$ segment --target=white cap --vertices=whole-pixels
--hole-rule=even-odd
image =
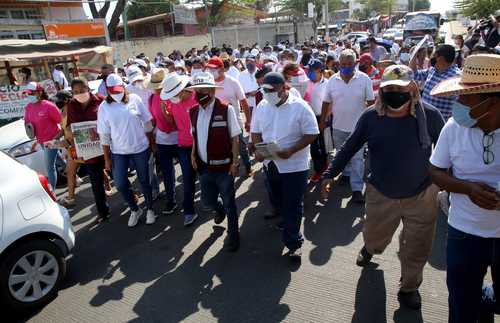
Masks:
[[[256,48],[255,48],[251,50],[250,53],[251,55],[256,56],[259,54],[259,50]]]
[[[108,88],[108,92],[112,93],[115,92],[123,92],[123,86],[124,84],[122,78],[118,75],[114,73],[109,75],[108,75],[106,79],[106,87]]]
[[[126,74],[129,81],[132,85],[135,81],[141,80],[144,80],[144,76],[141,69],[137,66],[136,65],[132,65],[126,69]]]
[[[142,59],[135,59],[134,62],[136,64],[139,66],[146,68],[147,68],[147,66],[146,62]]]
[[[200,72],[195,75],[192,79],[191,83],[192,85],[188,88],[220,88],[220,86],[217,86],[215,82],[214,78],[212,74],[207,72]]]
[[[41,89],[41,86],[36,82],[30,82],[26,85],[25,90],[28,91],[37,91]]]

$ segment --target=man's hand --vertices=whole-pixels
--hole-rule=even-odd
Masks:
[[[290,149],[286,149],[284,150],[279,151],[275,154],[278,154],[276,155],[282,159],[289,159],[293,154],[292,150]]]
[[[109,172],[111,172],[112,168],[112,163],[111,159],[107,158],[105,158],[105,170]]]
[[[36,146],[39,144],[35,141],[32,145],[31,147],[31,151],[33,152],[36,151]]]
[[[232,163],[230,167],[229,174],[233,176],[233,177],[237,177],[239,174],[239,163]]]
[[[331,191],[332,179],[324,179],[321,184],[321,190],[320,195],[322,200],[327,200],[330,192]]]
[[[469,190],[468,195],[471,201],[478,206],[484,209],[491,210],[496,209],[500,202],[500,198],[495,189],[487,185],[488,184],[471,182],[467,185]]]
[[[197,171],[198,167],[197,168],[197,163],[196,156],[192,155],[191,156],[191,160],[192,166],[195,171]]]
[[[321,120],[318,125],[320,131],[323,131],[326,127],[326,122],[323,120]]]

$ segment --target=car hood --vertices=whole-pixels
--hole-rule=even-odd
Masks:
[[[26,133],[24,125],[24,119],[19,119],[0,128],[0,150],[9,150],[17,145],[21,144],[30,140]]]

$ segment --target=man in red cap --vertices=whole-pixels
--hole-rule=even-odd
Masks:
[[[251,115],[245,93],[239,81],[231,76],[225,74],[223,61],[220,57],[214,56],[208,60],[206,67],[206,71],[212,74],[218,87],[216,91],[216,97],[224,104],[233,106],[235,110],[241,129],[250,130]],[[240,135],[240,156],[245,167],[247,177],[252,175],[252,170],[248,150],[242,132]],[[245,113],[246,122],[244,124],[241,115],[241,109]]]
[[[373,91],[376,97],[378,93],[380,86],[381,79],[383,72],[383,71],[378,69],[374,66],[373,65],[373,59],[370,53],[366,53],[361,55],[358,62],[359,62],[359,70],[363,72],[369,76],[372,81],[373,85]]]

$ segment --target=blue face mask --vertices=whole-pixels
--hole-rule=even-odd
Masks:
[[[252,73],[255,71],[256,67],[254,64],[246,64],[246,67],[249,72]]]
[[[469,107],[457,101],[454,102],[452,106],[452,115],[455,121],[460,125],[464,127],[471,128],[477,124],[478,120],[482,118],[488,114],[487,112],[477,118],[470,117],[471,110],[479,106],[485,102],[490,99],[487,99],[473,107]]]
[[[349,76],[353,74],[354,70],[354,67],[340,67],[339,71],[340,71],[341,74],[345,76]]]
[[[315,82],[316,82],[316,74],[313,70],[309,70],[307,73],[307,76],[310,81]]]

